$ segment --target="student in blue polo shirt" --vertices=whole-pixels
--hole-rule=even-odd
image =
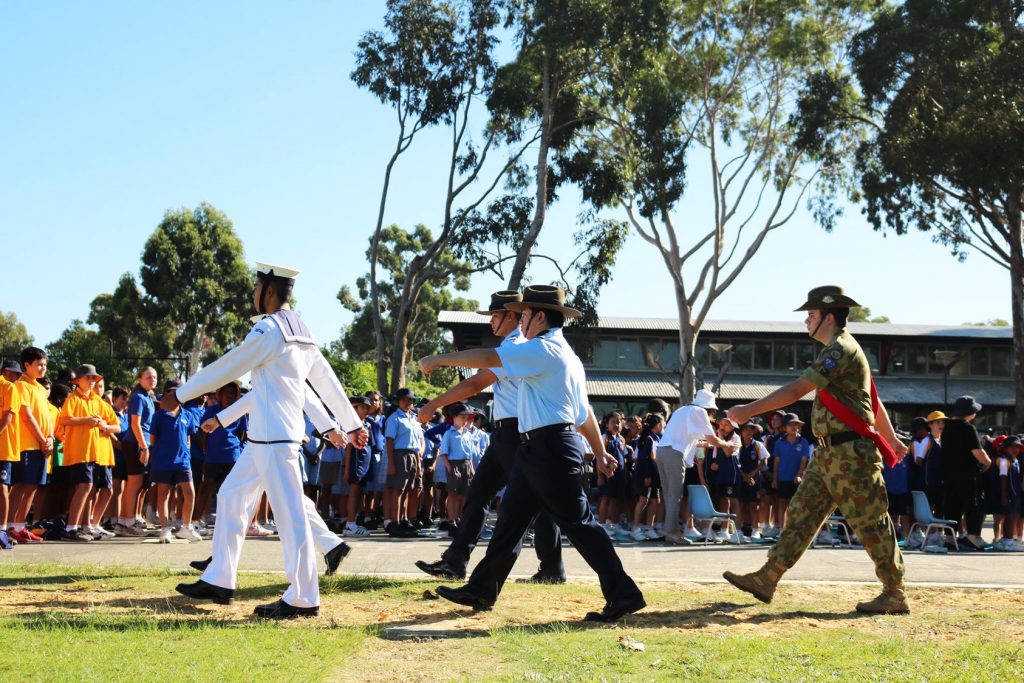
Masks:
[[[774,480],[776,484],[778,503],[777,522],[781,528],[785,528],[786,514],[789,502],[795,494],[810,459],[810,446],[800,433],[803,423],[795,413],[787,413],[783,419],[783,427],[787,436],[776,441],[774,451]]]
[[[914,457],[912,453],[909,454],[894,466],[890,467],[887,463],[883,463],[883,475],[888,501],[888,512],[899,538],[908,538],[910,523],[909,515],[911,506],[910,483],[910,464]]]
[[[416,399],[414,392],[408,388],[400,388],[396,393],[397,408],[386,420],[384,431],[388,464],[388,479],[385,491],[385,529],[391,536],[406,537],[416,536],[416,530],[408,520],[407,502],[421,464],[420,459],[425,449],[425,442],[423,430],[412,409]]]
[[[248,426],[248,415],[244,415],[239,419],[228,426],[219,426],[208,434],[202,431],[200,438],[204,449],[203,478],[196,500],[195,518],[204,524],[203,518],[209,510],[210,502],[218,491],[240,456]],[[216,417],[219,412],[235,403],[240,397],[240,385],[235,381],[218,389],[216,393],[216,402],[205,408],[200,420],[200,424]]]
[[[450,410],[453,427],[444,433],[439,450],[439,466],[445,469],[448,485],[447,510],[450,525],[457,527],[474,472],[473,459],[479,457],[479,438],[467,428],[467,421],[473,419],[474,411],[464,404],[454,404]]]
[[[201,413],[198,406],[190,407],[186,405],[177,407],[172,413],[159,409],[153,416],[151,427],[153,442],[149,464],[152,484],[156,485],[157,509],[162,530],[159,539],[161,543],[170,543],[174,531],[169,511],[169,499],[172,488],[177,487],[181,500],[181,515],[182,525],[175,536],[195,543],[203,539],[191,525],[195,494],[191,469],[191,452],[190,439],[199,429]],[[169,380],[164,387],[164,392],[176,390],[182,384],[177,380]]]
[[[115,526],[115,534],[132,537],[145,537],[147,533],[141,520],[136,517],[139,494],[144,486],[144,478],[150,458],[151,434],[150,429],[155,410],[153,395],[158,379],[156,370],[151,367],[144,367],[137,373],[137,382],[129,398],[127,409],[129,420],[129,430],[121,440],[125,466],[125,482],[122,493],[120,527]]]
[[[357,414],[363,421],[364,426],[370,435],[370,441],[361,449],[350,443],[346,446],[343,476],[349,485],[347,519],[344,534],[348,536],[366,536],[370,533],[365,527],[357,524],[357,516],[363,508],[362,500],[364,491],[368,482],[374,445],[372,423],[369,413],[372,407],[370,399],[364,396],[355,396],[350,399]]]
[[[370,433],[370,440],[373,450],[369,477],[366,489],[368,494],[366,500],[364,509],[365,525],[371,531],[377,529],[382,519],[383,494],[387,478],[387,468],[385,448],[385,439],[383,434],[384,422],[384,403],[381,394],[374,389],[363,394],[372,404],[367,418],[372,426]]]

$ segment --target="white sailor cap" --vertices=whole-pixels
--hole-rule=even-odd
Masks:
[[[299,271],[283,266],[273,264],[257,263],[256,266],[257,277],[290,279],[294,281],[300,273]]]

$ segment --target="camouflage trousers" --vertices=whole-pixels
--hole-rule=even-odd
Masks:
[[[803,479],[789,505],[785,527],[778,541],[769,551],[769,559],[789,568],[795,564],[813,541],[826,518],[838,507],[874,562],[877,577],[886,586],[901,584],[904,573],[904,561],[897,542],[894,526],[888,514],[888,500],[882,473],[881,455],[870,441],[858,440],[836,446],[816,449],[805,472]]]

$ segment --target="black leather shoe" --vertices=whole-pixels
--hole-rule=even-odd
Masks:
[[[326,575],[331,576],[336,573],[341,563],[351,551],[351,547],[346,542],[342,541],[339,545],[334,548],[324,555],[325,561],[327,565]]]
[[[478,596],[472,593],[464,587],[462,588],[451,588],[444,586],[439,586],[435,591],[438,596],[455,603],[465,606],[470,607],[475,611],[486,611],[491,609],[494,603]]]
[[[642,597],[629,600],[620,600],[607,603],[601,612],[590,612],[586,614],[585,621],[598,622],[614,622],[629,614],[636,612],[647,606]]]
[[[204,560],[193,561],[189,563],[190,567],[198,571],[203,572],[207,569],[209,565],[212,561],[212,556]]]
[[[212,600],[215,604],[228,605],[233,603],[234,590],[220,587],[201,580],[194,583],[184,583],[176,585],[176,591],[185,596],[198,600]]]
[[[565,576],[554,576],[543,574],[539,571],[529,578],[516,580],[518,583],[541,584],[563,584],[567,582]]]
[[[301,608],[293,606],[280,599],[275,602],[257,606],[254,610],[254,615],[260,618],[273,619],[283,619],[299,617],[311,617],[319,615],[319,606]]]
[[[466,575],[465,567],[460,567],[443,560],[431,563],[420,560],[415,563],[416,567],[429,575],[441,578],[463,580]]]

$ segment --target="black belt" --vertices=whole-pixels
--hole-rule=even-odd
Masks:
[[[501,429],[510,428],[514,428],[518,429],[518,418],[507,418],[495,421],[494,424],[497,428]]]
[[[299,441],[287,440],[283,440],[263,441],[251,439],[247,439],[247,442],[262,445],[290,444],[297,445],[301,443]]]
[[[542,427],[525,432],[520,433],[520,440],[525,443],[531,440],[555,433],[575,431],[575,427],[568,423],[562,423]]]
[[[823,437],[819,436],[815,437],[817,446],[823,448],[828,448],[859,440],[865,438],[856,432],[852,431],[846,431]]]

